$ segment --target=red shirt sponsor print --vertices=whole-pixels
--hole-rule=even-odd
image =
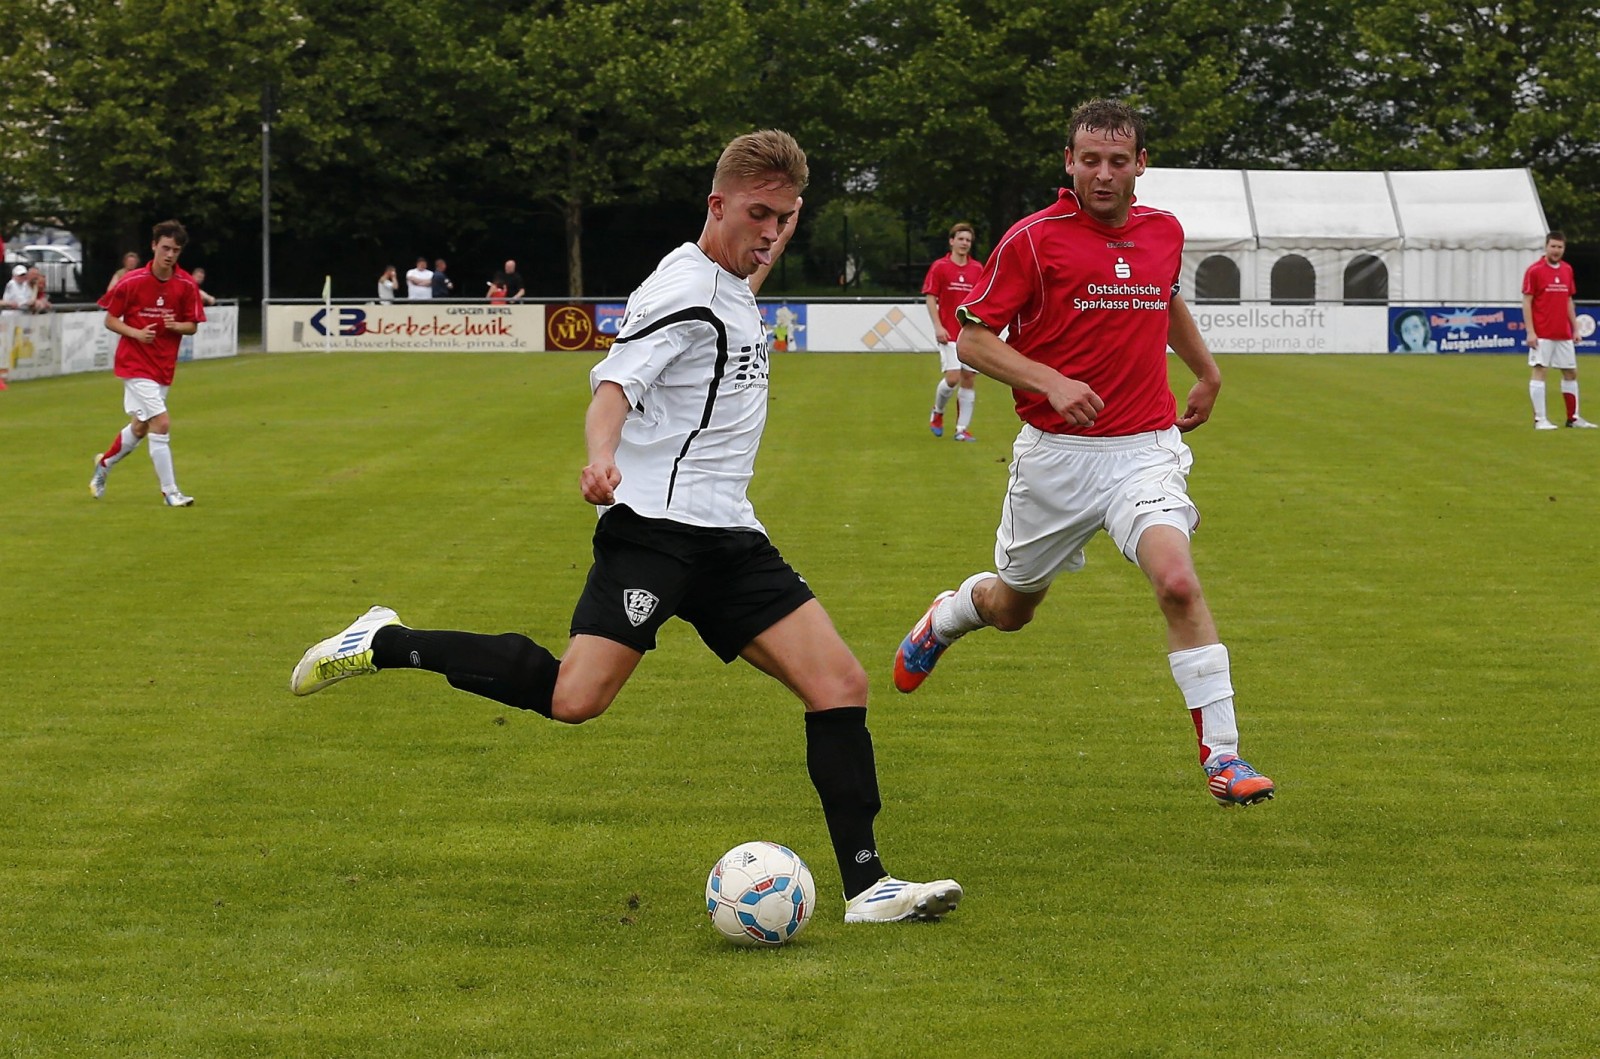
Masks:
[[[1573,269],[1565,260],[1552,266],[1542,257],[1526,270],[1521,293],[1532,296],[1532,329],[1537,338],[1555,340],[1575,340],[1569,306],[1576,295]]]
[[[115,351],[114,372],[117,377],[128,379],[148,379],[163,385],[172,385],[182,336],[166,329],[170,322],[203,322],[206,318],[197,289],[187,272],[177,268],[169,279],[161,281],[146,266],[128,272],[116,286],[99,299],[98,304],[110,314],[133,328],[142,329],[153,324],[157,327],[153,342],[147,345],[124,336],[120,338]]]
[[[1176,419],[1176,402],[1169,388],[1166,355],[1170,299],[1177,291],[1183,243],[1183,228],[1172,214],[1135,203],[1123,228],[1107,228],[1084,212],[1070,189],[1061,189],[1057,203],[1014,224],[994,250],[974,296],[960,307],[961,318],[978,321],[996,332],[1009,327],[1008,343],[1023,355],[1089,385],[1106,404],[1093,424],[1083,429],[1063,419],[1041,394],[1014,389],[1017,413],[1023,420],[1046,432],[1090,436],[1123,436],[1168,428]]]
[[[983,263],[970,255],[965,265],[959,265],[948,254],[932,263],[927,273],[922,290],[923,295],[935,295],[937,302],[939,319],[953,342],[959,333],[960,325],[956,316],[956,308],[969,298],[983,271]]]

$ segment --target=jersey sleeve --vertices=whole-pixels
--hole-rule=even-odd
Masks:
[[[936,296],[940,294],[940,284],[938,280],[941,262],[936,260],[927,271],[921,293],[925,295],[932,295]]]
[[[970,299],[957,308],[956,315],[960,323],[976,323],[998,333],[1015,319],[1033,296],[1032,282],[1037,272],[1031,241],[1024,232],[1017,232],[1007,238],[994,250]]]
[[[97,304],[113,316],[119,318],[123,317],[127,309],[127,305],[125,292],[126,284],[119,282],[98,299]]]
[[[1525,271],[1522,286],[1521,293],[1525,295],[1532,295],[1537,293],[1534,286],[1534,268],[1530,267]]]

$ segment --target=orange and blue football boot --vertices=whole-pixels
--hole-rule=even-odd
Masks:
[[[1275,785],[1271,779],[1257,773],[1255,769],[1240,757],[1227,757],[1204,769],[1208,777],[1208,787],[1215,800],[1222,806],[1249,805],[1272,799],[1275,793]]]
[[[952,590],[940,593],[898,648],[894,661],[893,678],[896,689],[905,694],[916,690],[931,671],[939,658],[949,645],[938,638],[932,627],[934,609],[943,601],[956,593]]]

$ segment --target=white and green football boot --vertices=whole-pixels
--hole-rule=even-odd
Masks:
[[[401,624],[395,610],[382,606],[373,606],[341,632],[318,643],[306,651],[293,671],[290,684],[292,692],[298,696],[309,695],[343,679],[378,672],[372,661],[372,642],[377,631],[385,626]]]

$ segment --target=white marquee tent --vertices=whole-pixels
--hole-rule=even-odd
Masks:
[[[1138,201],[1176,214],[1187,236],[1182,283],[1188,299],[1197,303],[1240,302],[1383,304],[1519,302],[1522,273],[1541,250],[1548,225],[1530,172],[1524,169],[1393,172],[1334,172],[1250,170],[1191,170],[1151,167],[1137,180]]]

